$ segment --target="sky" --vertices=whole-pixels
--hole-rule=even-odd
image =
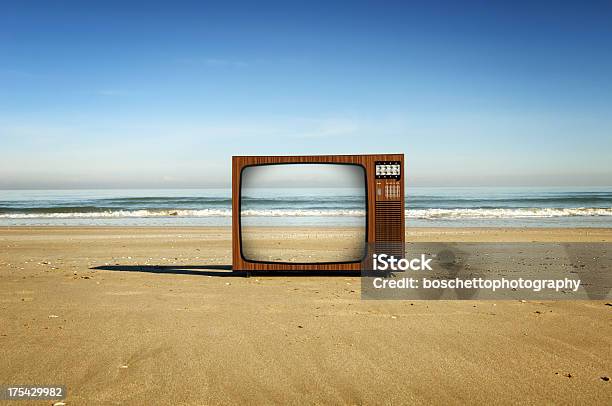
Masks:
[[[598,2],[357,2],[133,2],[5,1],[0,4],[0,188],[140,188],[223,187],[231,184],[231,155],[405,153],[406,181],[409,186],[597,186],[612,185],[612,2]]]

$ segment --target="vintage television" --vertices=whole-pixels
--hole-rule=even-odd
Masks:
[[[249,273],[260,271],[360,271],[366,265],[368,248],[374,244],[387,243],[403,247],[405,237],[404,190],[404,154],[378,154],[372,155],[255,156],[234,156],[232,162],[232,269]],[[326,232],[325,215],[335,213],[336,218],[329,218],[332,223],[339,219],[349,221],[349,226],[341,232]],[[253,213],[266,213],[267,207],[274,207],[269,211],[273,224],[257,224]],[[313,233],[295,241],[292,230],[282,226],[296,220],[298,233]],[[320,215],[323,220],[313,224],[299,216],[300,210],[311,214]],[[333,244],[324,238],[333,234]],[[275,215],[279,213],[288,213],[287,217]],[[302,227],[299,221],[306,221],[307,225]]]

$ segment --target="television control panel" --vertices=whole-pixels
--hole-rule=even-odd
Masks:
[[[401,200],[402,196],[401,185],[401,161],[376,161],[375,164],[376,192],[376,201]]]
[[[399,181],[392,179],[383,179],[379,180],[376,180],[376,201],[398,200],[397,201],[401,200],[401,185]]]
[[[392,179],[399,180],[401,176],[401,163],[398,161],[376,161],[375,164],[376,171],[375,175],[376,179]]]

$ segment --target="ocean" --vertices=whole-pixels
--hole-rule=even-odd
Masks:
[[[0,190],[0,226],[38,225],[57,226],[63,225],[110,226],[229,226],[231,222],[231,189],[156,189],[152,190]],[[472,226],[513,227],[612,227],[612,187],[566,188],[468,187],[436,188],[415,187],[406,189],[406,226],[411,227],[468,227]],[[242,205],[243,224],[281,226],[285,225],[324,226],[363,225],[365,213],[365,203],[362,190],[348,189],[311,188],[262,189],[244,193]]]

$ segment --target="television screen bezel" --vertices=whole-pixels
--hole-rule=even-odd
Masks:
[[[366,167],[363,163],[351,162],[326,162],[308,161],[306,162],[277,162],[250,164],[242,166],[240,170],[238,188],[238,225],[239,253],[242,261],[255,264],[261,264],[299,266],[305,266],[358,264],[364,261],[367,255],[367,249],[364,249],[362,257],[358,260],[352,261],[318,262],[295,262],[273,261],[260,261],[249,259],[243,255],[242,216],[242,191],[243,173],[245,169],[252,167],[280,165],[307,165],[311,164],[326,165],[347,165],[360,167],[363,171],[364,186],[365,192],[365,231],[364,248],[367,247],[370,218],[368,187],[368,172]]]

